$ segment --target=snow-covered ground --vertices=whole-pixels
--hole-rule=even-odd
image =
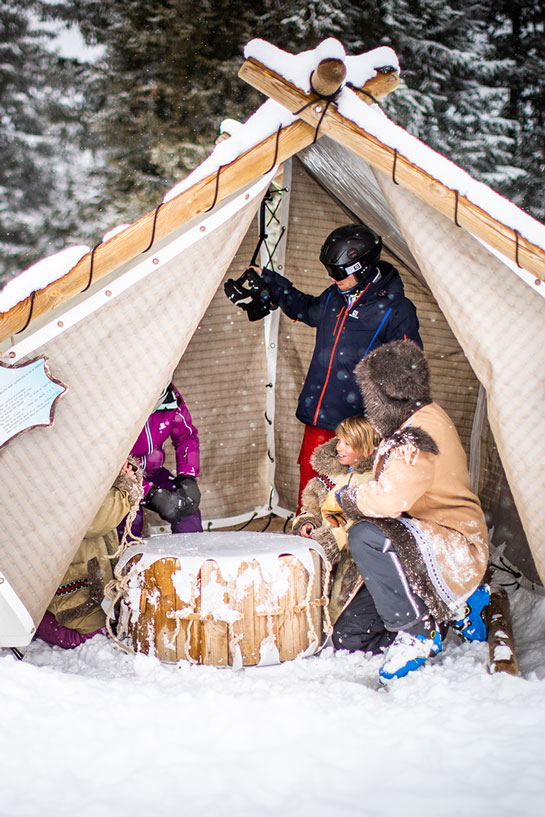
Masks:
[[[199,666],[162,664],[152,657],[126,655],[102,635],[70,652],[34,640],[20,662],[8,651],[0,651],[0,814],[4,817],[94,816],[138,817],[145,815],[320,817],[327,815],[396,815],[426,817],[542,814],[545,795],[545,599],[520,588],[511,597],[521,677],[487,673],[487,644],[463,644],[450,635],[444,652],[415,673],[380,690],[376,681],[380,658],[325,650],[318,656],[270,667],[233,670]]]

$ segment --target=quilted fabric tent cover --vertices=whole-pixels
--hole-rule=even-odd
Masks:
[[[208,230],[180,256],[172,259],[105,306],[34,352],[32,356],[46,354],[51,373],[69,386],[66,394],[58,400],[53,428],[34,428],[14,439],[0,451],[2,474],[2,524],[0,528],[0,567],[35,622],[39,622],[85,532],[163,388],[182,355],[251,222],[265,190],[259,189],[252,199],[238,207],[236,213],[214,231]]]
[[[206,215],[187,226],[206,226],[201,240],[98,311],[33,353],[47,355],[52,374],[68,384],[68,393],[58,401],[54,428],[37,428],[20,436],[0,452],[4,475],[0,540],[0,566],[35,621],[40,619],[88,525],[171,373],[184,396],[200,433],[202,514],[215,527],[271,509],[288,517],[295,509],[298,480],[297,456],[303,429],[295,418],[295,408],[313,348],[314,331],[276,312],[265,322],[249,323],[245,314],[224,297],[222,282],[228,277],[238,277],[251,258],[257,239],[256,211],[263,189],[216,230],[208,232]],[[466,450],[478,467],[475,479],[486,511],[492,511],[499,500],[503,475],[497,450],[507,474],[540,576],[545,576],[545,549],[540,527],[540,469],[543,458],[543,389],[541,383],[545,349],[542,299],[478,242],[379,172],[376,177],[368,166],[325,138],[285,165],[284,182],[290,191],[283,199],[281,218],[287,229],[278,248],[279,268],[301,289],[318,294],[329,283],[317,257],[324,238],[333,228],[357,217],[382,233],[386,248],[384,256],[399,268],[408,294],[418,307],[422,335],[432,371],[434,396],[452,416]],[[475,417],[481,382],[486,390],[492,435],[486,422],[475,443]]]

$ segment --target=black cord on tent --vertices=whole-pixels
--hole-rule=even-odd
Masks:
[[[286,533],[287,526],[290,521],[292,520],[294,515],[292,514],[290,514],[286,519],[283,528],[283,532]]]
[[[19,649],[15,647],[11,647],[10,649],[14,656],[19,660],[23,660],[23,654]]]
[[[397,158],[398,153],[397,148],[394,148],[394,156],[392,170],[392,181],[393,179],[394,184],[399,185],[399,182],[397,182],[395,175],[396,172]]]
[[[26,322],[22,329],[18,330],[15,334],[18,334],[24,331],[28,326],[31,320],[33,312],[35,295],[37,293],[33,290],[30,297],[30,307],[28,317]]]
[[[351,83],[347,81],[346,86],[351,89],[357,92],[357,94],[363,94],[370,98],[374,104],[379,104],[377,98],[371,93],[363,88],[357,88]]]
[[[523,575],[520,571],[516,570],[513,566],[509,564],[500,556],[499,561],[502,565],[494,564],[494,562],[490,562],[490,567],[492,567],[499,571],[504,572],[509,574],[513,577],[513,581],[501,585],[503,586],[511,586],[515,585],[517,589],[521,586],[520,581]]]
[[[282,125],[279,126],[276,133],[275,146],[274,156],[272,164],[268,170],[264,171],[263,175],[265,175],[271,171],[275,167],[278,155],[280,133],[282,129]]]
[[[214,207],[216,203],[218,198],[219,186],[219,182],[221,170],[223,169],[223,165],[220,165],[217,170],[216,176],[215,187],[215,191],[213,200],[210,206],[204,212],[206,213],[211,211]]]
[[[161,202],[156,208],[154,214],[152,229],[152,233],[150,241],[148,245],[142,252],[143,253],[148,252],[152,247],[154,243],[155,237],[156,227],[158,214],[161,207],[163,206],[164,202]]]
[[[316,128],[312,144],[316,143],[321,125],[331,103],[335,101],[341,89],[339,87],[333,94],[324,94],[317,91],[312,84],[313,71],[310,77],[310,85],[312,90],[316,95],[317,98],[312,99],[306,103],[299,109],[293,113],[294,117],[298,115],[308,107],[314,104],[317,100],[322,100],[326,103],[322,112]]]
[[[515,236],[515,260],[517,265],[521,270],[522,268],[519,262],[519,233],[516,229],[514,230]]]
[[[243,525],[238,528],[236,528],[236,531],[240,531],[247,527],[256,517],[258,512],[254,512],[251,517],[251,518],[246,521]]]
[[[273,515],[272,511],[268,516],[268,520],[265,526],[263,527],[261,532],[265,532],[271,523]]]
[[[455,189],[455,205],[454,218],[454,222],[457,227],[461,227],[461,226],[458,220],[458,216],[459,196],[459,191]]]
[[[82,293],[88,290],[92,284],[94,271],[94,257],[95,253],[101,242],[98,242],[93,248],[91,254],[90,263],[90,267],[89,276],[87,284],[81,291]]]

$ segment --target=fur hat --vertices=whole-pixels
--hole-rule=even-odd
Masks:
[[[385,438],[390,437],[415,411],[432,402],[429,367],[425,355],[418,345],[411,340],[398,340],[384,345],[369,354],[357,365],[354,371],[363,396],[367,417],[375,429]]]

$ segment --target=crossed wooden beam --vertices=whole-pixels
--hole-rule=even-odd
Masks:
[[[0,342],[19,332],[37,319],[86,289],[91,281],[95,282],[145,251],[151,252],[150,237],[155,242],[167,237],[186,223],[252,182],[274,163],[280,164],[325,134],[346,147],[374,167],[395,175],[395,180],[457,223],[545,282],[545,249],[503,224],[456,191],[451,189],[353,122],[340,115],[333,100],[324,115],[324,97],[333,97],[345,80],[346,70],[343,61],[332,59],[323,60],[311,75],[311,94],[306,94],[279,74],[252,58],[244,63],[239,72],[240,77],[300,118],[268,137],[232,161],[141,218],[109,240],[99,244],[82,258],[66,275],[34,293],[0,316]],[[384,97],[399,85],[399,75],[393,66],[385,66],[361,88],[351,88],[368,105]]]

